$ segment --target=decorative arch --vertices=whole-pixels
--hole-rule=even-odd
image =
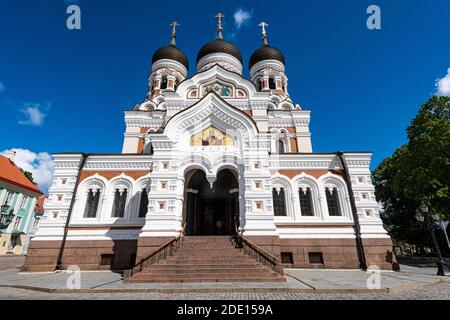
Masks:
[[[75,200],[73,221],[82,221],[87,219],[91,220],[100,220],[100,219],[107,193],[108,180],[102,176],[97,173],[94,175],[86,178],[79,184]],[[90,191],[91,190],[95,190],[95,196],[99,198],[95,199],[97,200],[95,216],[85,217],[86,207]]]
[[[292,190],[292,186],[290,180],[284,175],[277,174],[269,180],[271,187],[272,192],[275,190],[278,194],[283,188],[285,196],[286,217],[277,216],[276,219],[285,219],[294,220],[295,218],[294,198]]]
[[[321,187],[321,191],[323,195],[324,201],[325,211],[328,218],[338,218],[342,217],[345,218],[352,219],[351,212],[349,201],[349,196],[345,181],[344,182],[343,178],[330,172],[327,173],[319,178],[319,183]],[[329,210],[329,206],[327,196],[327,190],[334,192],[336,192],[338,197],[337,202],[340,208],[341,212],[341,216],[331,216]]]
[[[302,173],[292,178],[294,191],[295,204],[300,214],[301,219],[312,219],[323,218],[323,210],[321,204],[321,194],[320,185],[316,178],[312,176],[305,173]],[[302,211],[301,204],[300,192],[305,192],[309,188],[311,192],[312,207],[313,215],[311,216],[304,215]]]
[[[132,210],[132,199],[134,192],[134,179],[123,173],[122,174],[113,178],[109,182],[108,191],[108,201],[104,215],[105,220],[125,220],[130,218]],[[113,216],[113,211],[115,203],[117,207],[117,197],[120,196],[120,200],[124,201],[124,210],[123,215],[119,216]],[[124,197],[125,199],[121,198]],[[119,204],[122,205],[122,203]]]
[[[175,145],[179,143],[185,132],[192,133],[206,128],[212,125],[223,131],[228,133],[233,131],[241,136],[243,141],[238,140],[241,144],[250,139],[257,139],[259,131],[253,119],[249,117],[246,113],[230,105],[214,93],[211,93],[192,106],[178,113],[169,120],[164,130],[164,134],[171,141],[173,141]],[[189,141],[182,141],[186,143]]]

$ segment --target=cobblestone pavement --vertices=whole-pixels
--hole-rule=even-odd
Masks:
[[[113,299],[122,300],[417,300],[450,300],[450,281],[442,281],[437,283],[424,285],[419,287],[405,289],[387,293],[290,293],[285,293],[281,292],[275,293],[254,292],[248,293],[242,292],[238,293],[234,292],[214,293],[163,293],[92,293],[48,293],[12,288],[0,288],[0,300],[15,300],[19,299],[24,300],[109,300]]]

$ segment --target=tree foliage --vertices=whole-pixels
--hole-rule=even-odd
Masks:
[[[420,245],[429,245],[429,234],[424,225],[416,221],[415,216],[421,204],[427,205],[430,211],[438,213],[443,220],[450,220],[450,98],[434,96],[420,108],[419,113],[407,129],[408,137],[408,143],[397,149],[391,157],[387,158],[374,170],[373,175],[377,198],[383,206],[382,218],[393,238],[397,241]]]
[[[26,171],[20,168],[20,169],[24,175],[28,178],[29,181],[33,183],[33,184],[37,186],[37,184],[34,180],[32,173],[28,171]]]

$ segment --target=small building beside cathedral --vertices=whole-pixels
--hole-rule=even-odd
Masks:
[[[114,269],[123,270],[130,269],[164,244],[182,233],[187,237],[223,237],[238,233],[257,246],[278,258],[285,266],[303,268],[363,268],[374,264],[383,270],[392,268],[392,242],[382,225],[371,179],[370,164],[371,152],[339,152],[317,153],[313,151],[310,129],[311,111],[304,109],[292,100],[289,93],[287,64],[282,52],[269,44],[264,23],[261,47],[257,48],[248,61],[250,78],[243,77],[244,60],[238,47],[222,38],[222,27],[219,16],[218,37],[200,48],[194,65],[195,71],[189,78],[188,73],[191,64],[182,50],[176,46],[175,23],[171,43],[154,52],[145,101],[124,112],[126,126],[122,154],[94,154],[68,153],[54,154],[55,167],[54,180],[45,204],[44,216],[30,245],[24,267],[24,271],[49,271],[74,265],[86,270]]]
[[[29,243],[29,231],[33,226],[35,208],[39,197],[43,195],[39,188],[31,182],[14,162],[9,158],[0,155],[0,214],[4,217],[10,215],[11,219],[4,225],[3,218],[0,224],[0,255],[23,255]]]

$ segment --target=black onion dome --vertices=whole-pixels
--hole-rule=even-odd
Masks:
[[[152,64],[159,60],[166,59],[174,60],[180,63],[186,67],[186,69],[189,69],[189,64],[188,59],[184,52],[172,44],[169,44],[169,45],[162,47],[155,51],[152,58]]]
[[[256,64],[259,62],[266,60],[276,60],[280,62],[284,65],[285,65],[285,58],[282,52],[278,49],[270,46],[266,44],[265,44],[259,48],[254,52],[250,58],[249,65],[249,69],[250,69]]]
[[[200,50],[197,56],[197,63],[204,57],[210,54],[215,53],[225,53],[231,55],[237,59],[242,63],[243,62],[241,53],[239,49],[232,43],[222,39],[215,39],[205,44]]]

